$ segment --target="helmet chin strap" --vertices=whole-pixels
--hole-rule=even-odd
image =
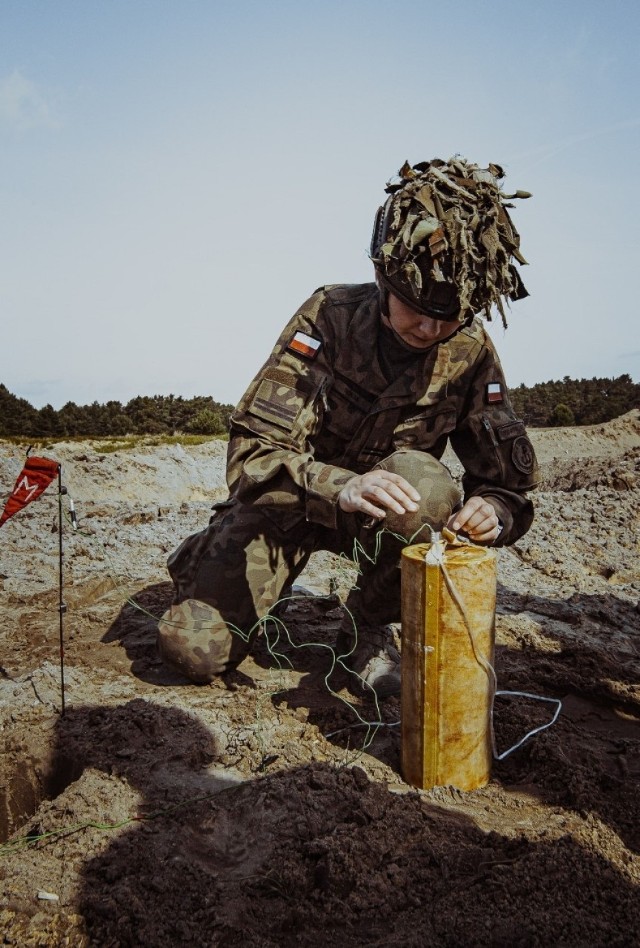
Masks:
[[[393,325],[389,307],[389,300],[390,292],[387,287],[379,283],[378,287],[380,295],[380,308],[383,324],[392,332],[395,339],[402,347],[408,351],[416,353],[424,353],[433,347],[415,347],[406,342],[399,334]],[[469,326],[473,320],[473,313],[470,313],[459,325],[455,332],[444,340],[441,341],[448,341],[462,329]],[[433,345],[438,345],[440,341],[434,341]]]
[[[380,285],[380,306],[382,322],[384,326],[390,330],[397,343],[406,351],[418,354],[426,352],[426,348],[412,346],[401,337],[393,325],[389,308],[389,291]]]
[[[390,322],[389,297],[389,290],[383,284],[379,283],[378,285],[380,296],[380,307],[382,315]]]

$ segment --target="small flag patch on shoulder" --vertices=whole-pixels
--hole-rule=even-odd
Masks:
[[[312,337],[301,331],[297,331],[289,343],[287,349],[297,354],[311,359],[315,359],[321,347],[321,341]]]
[[[486,399],[487,403],[500,403],[504,401],[504,396],[502,386],[500,382],[495,382],[491,383],[488,383],[486,387]]]

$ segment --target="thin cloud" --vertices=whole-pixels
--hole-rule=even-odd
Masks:
[[[557,154],[576,145],[584,143],[605,135],[610,136],[615,133],[638,127],[640,123],[640,117],[635,117],[617,123],[592,130],[583,133],[570,136],[565,139],[550,145],[542,145],[523,154],[514,156],[521,160],[529,158],[533,159],[524,170],[528,170],[552,158]]]
[[[23,130],[40,127],[58,128],[60,124],[53,107],[47,96],[36,83],[25,77],[19,70],[15,70],[10,75],[0,80],[0,124]]]

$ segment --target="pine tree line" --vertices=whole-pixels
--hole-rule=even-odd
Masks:
[[[199,396],[188,399],[172,395],[138,396],[124,405],[114,400],[82,406],[69,402],[57,411],[49,404],[38,410],[26,400],[12,394],[0,382],[0,435],[29,437],[120,436],[136,434],[171,434],[182,433],[212,435],[226,433],[233,406],[219,403],[210,397]],[[608,421],[640,406],[640,386],[626,374],[614,379],[598,378],[575,380],[566,377],[561,381],[549,381],[528,387],[523,384],[509,392],[516,414],[532,427],[570,426],[596,424]]]
[[[573,380],[566,376],[560,381],[549,381],[529,387],[522,385],[509,391],[517,415],[532,427],[542,427],[590,425],[606,422],[640,406],[640,384],[634,382],[627,373],[614,379],[600,378]]]
[[[57,411],[50,404],[36,410],[26,399],[16,397],[0,383],[0,435],[55,438],[81,436],[120,436],[138,434],[168,434],[183,433],[207,435],[221,434],[227,431],[233,406],[219,403],[212,398],[201,396],[185,399],[180,396],[137,396],[124,405],[115,399],[100,405],[97,401],[82,407],[70,401]]]

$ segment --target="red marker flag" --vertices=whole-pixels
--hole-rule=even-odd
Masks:
[[[12,516],[31,502],[39,497],[59,473],[60,465],[57,461],[46,458],[33,456],[27,458],[23,468],[17,479],[13,490],[6,504],[0,520],[0,527]]]

